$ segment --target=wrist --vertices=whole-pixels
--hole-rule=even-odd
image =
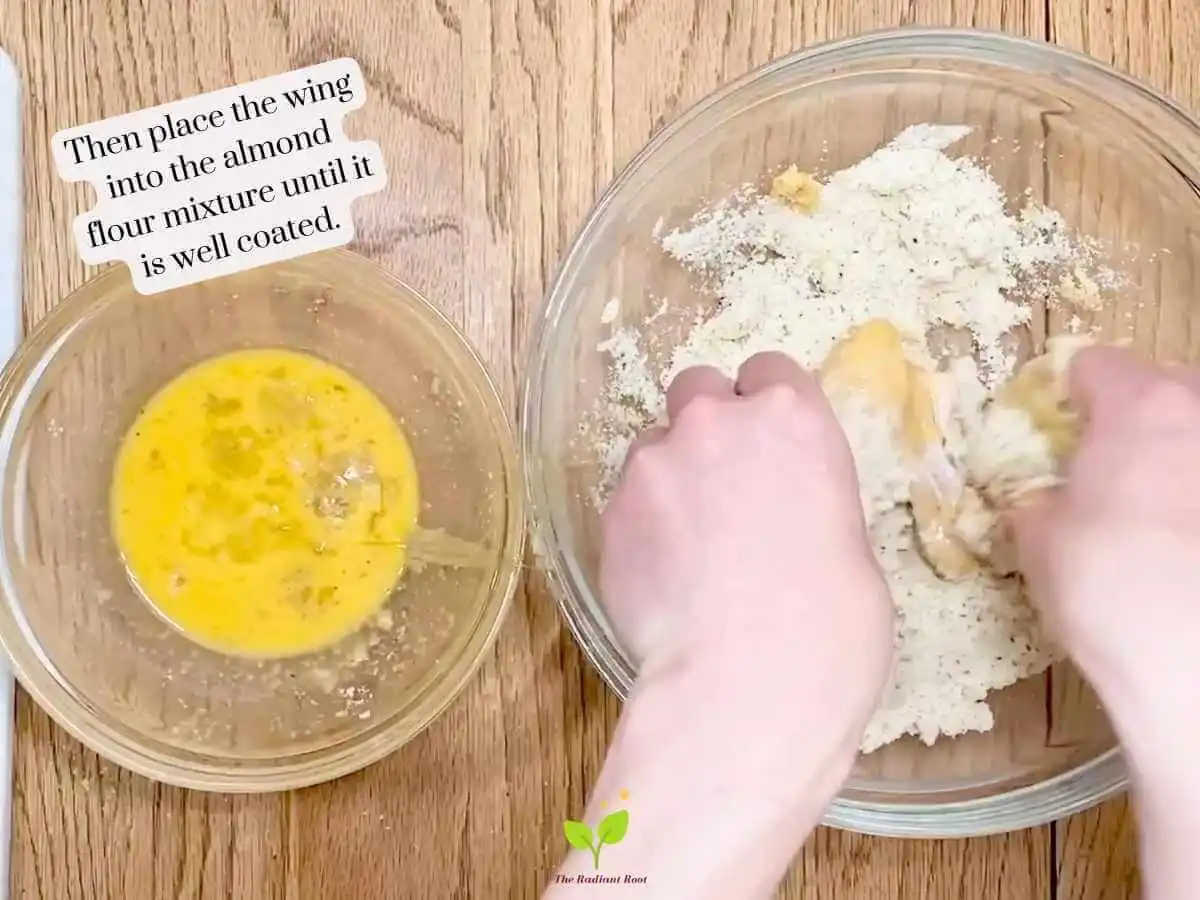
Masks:
[[[631,878],[642,887],[638,897],[769,898],[800,846],[846,778],[857,755],[857,739],[802,743],[761,741],[722,714],[724,710],[696,700],[691,690],[679,690],[671,678],[640,680],[625,710],[584,821],[594,828],[606,815],[623,808],[628,816],[627,835],[616,845],[603,846],[598,870],[608,877]],[[572,854],[557,880],[597,873],[591,851]],[[822,733],[818,723],[810,723],[813,739]]]
[[[1180,713],[1177,717],[1162,718],[1156,715],[1142,717],[1132,716],[1114,717],[1114,722],[1130,772],[1130,779],[1135,792],[1151,797],[1181,798],[1185,796],[1197,800],[1195,814],[1200,821],[1200,772],[1195,765],[1195,748],[1200,737],[1200,724],[1193,715]]]
[[[1105,679],[1089,677],[1103,702],[1104,708],[1119,740],[1132,773],[1155,783],[1163,776],[1167,776],[1194,765],[1195,748],[1200,740],[1200,706],[1187,692],[1167,691],[1111,678]]]
[[[1194,764],[1187,761],[1174,743],[1167,747],[1153,747],[1150,742],[1138,742],[1126,747],[1126,757],[1130,770],[1132,802],[1137,818],[1144,896],[1173,900],[1193,897],[1195,877],[1194,854],[1196,836],[1200,831],[1200,777]]]

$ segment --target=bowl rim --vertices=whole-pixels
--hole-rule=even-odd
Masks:
[[[637,174],[684,132],[701,122],[708,113],[747,88],[794,69],[854,60],[910,54],[983,62],[998,68],[1018,69],[1022,60],[1046,68],[1070,66],[1161,110],[1186,130],[1200,137],[1200,122],[1179,103],[1136,78],[1090,56],[1048,42],[992,30],[952,28],[899,27],[875,30],[802,48],[756,68],[701,98],[652,136],[602,192],[559,265],[530,342],[520,407],[521,445],[533,550],[570,631],[592,666],[622,702],[627,698],[634,674],[589,607],[595,604],[577,559],[559,541],[545,470],[556,463],[541,458],[543,389],[549,382],[548,363],[588,247]],[[1090,808],[1126,790],[1129,776],[1120,748],[1113,748],[1079,765],[1038,782],[982,798],[914,804],[866,801],[839,795],[824,814],[824,825],[879,836],[942,838],[988,835],[1037,826]]]
[[[519,453],[507,406],[483,358],[461,329],[422,293],[368,257],[341,247],[301,257],[324,257],[359,267],[389,289],[389,302],[407,304],[454,350],[487,412],[494,442],[498,445],[505,484],[504,542],[484,611],[453,662],[417,690],[408,708],[366,733],[314,750],[262,760],[250,760],[229,765],[180,759],[169,746],[155,741],[155,749],[130,739],[95,712],[73,686],[62,683],[16,611],[20,606],[7,562],[0,556],[0,643],[22,688],[59,726],[103,758],[154,781],[185,789],[235,794],[271,793],[317,785],[361,770],[400,749],[426,730],[464,691],[492,649],[511,608],[521,578],[526,541],[524,492],[521,487]],[[117,262],[84,281],[54,306],[25,338],[0,374],[0,449],[11,451],[16,422],[32,389],[68,336],[107,304],[96,304],[93,295],[109,283],[131,278],[126,265]],[[271,267],[285,268],[301,259],[272,262]],[[171,292],[153,298],[155,302],[169,302]],[[205,282],[210,284],[239,275],[234,273]],[[0,509],[0,528],[8,520]]]

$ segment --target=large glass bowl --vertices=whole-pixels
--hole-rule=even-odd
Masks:
[[[146,297],[135,292],[126,266],[112,266],[59,304],[22,346],[0,379],[0,639],[23,686],[61,725],[108,759],[152,778],[185,787],[232,792],[279,790],[325,781],[372,763],[412,738],[458,694],[491,645],[516,586],[524,544],[524,509],[514,444],[501,401],[481,362],[453,325],[425,300],[370,261],[351,253],[333,250]],[[419,527],[460,540],[426,565],[409,564],[376,615],[361,628],[328,648],[285,659],[257,659],[214,652],[184,636],[142,600],[126,573],[111,530],[109,488],[117,447],[147,399],[182,370],[219,353],[261,346],[306,351],[343,368],[369,386],[402,426],[415,457],[420,497]]]
[[[596,589],[597,517],[590,495],[597,480],[599,460],[577,433],[602,390],[607,358],[596,347],[620,322],[639,322],[664,299],[702,309],[712,303],[656,245],[655,229],[685,221],[700,207],[793,162],[803,169],[835,170],[857,162],[909,124],[928,122],[974,125],[976,132],[950,152],[982,159],[1015,202],[1025,194],[1060,211],[1072,227],[1110,248],[1109,264],[1128,275],[1128,287],[1092,321],[1110,337],[1127,337],[1165,359],[1192,360],[1200,343],[1200,284],[1199,135],[1196,122],[1174,102],[1090,59],[1028,40],[967,31],[902,29],[823,45],[774,62],[709,97],[658,134],[606,191],[566,257],[538,326],[523,405],[523,438],[537,549],[574,635],[612,689],[625,698],[636,670],[611,631]],[[1094,696],[1071,667],[1063,666],[992,695],[997,724],[993,732],[940,741],[931,749],[909,738],[863,758],[825,820],[831,825],[884,835],[937,836],[984,834],[1032,826],[1085,809],[1124,789],[1127,776],[1113,734]],[[1032,344],[1065,328],[1069,313],[1038,312],[1028,334]],[[613,296],[621,299],[621,317],[612,324],[604,309]]]

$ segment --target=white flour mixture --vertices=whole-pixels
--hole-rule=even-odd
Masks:
[[[850,330],[871,320],[888,320],[911,344],[911,362],[928,370],[946,454],[970,479],[972,459],[980,458],[982,436],[995,440],[996,418],[983,428],[981,413],[991,391],[1010,377],[1016,361],[1012,332],[1029,321],[1029,302],[1071,292],[1092,305],[1116,276],[1093,268],[1094,247],[1072,239],[1059,214],[1031,204],[1013,213],[998,183],[972,160],[951,158],[945,151],[971,131],[967,127],[923,125],[910,128],[868,158],[814,186],[802,175],[803,204],[777,189],[778,197],[748,190],[699,214],[686,228],[661,236],[662,249],[699,278],[720,299],[716,311],[695,324],[662,364],[654,364],[641,328],[621,327],[600,347],[611,359],[605,400],[585,432],[601,456],[602,477],[595,496],[600,505],[617,477],[635,432],[663,415],[665,386],[680,369],[703,363],[733,374],[744,360],[760,350],[783,350],[815,371]],[[989,730],[994,725],[986,694],[1042,670],[1052,661],[1016,579],[1001,577],[985,569],[955,582],[941,579],[916,549],[909,489],[913,477],[896,446],[894,416],[853,398],[832,398],[855,454],[868,522],[899,613],[895,677],[864,738],[866,752],[911,733],[930,744],[939,736]],[[1053,466],[1037,434],[1028,429],[1005,437],[1007,453],[1015,440],[1035,468]],[[959,334],[974,353],[956,358],[931,351],[929,337]],[[615,319],[618,306],[611,304],[604,321]]]

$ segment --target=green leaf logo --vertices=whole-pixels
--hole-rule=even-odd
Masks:
[[[583,822],[572,820],[564,821],[564,832],[567,840],[571,846],[581,850],[587,850],[592,854],[594,868],[598,871],[600,854],[602,847],[619,843],[625,838],[628,829],[629,815],[626,810],[617,810],[603,818],[597,827],[594,836],[591,828]]]
[[[629,818],[628,812],[624,810],[618,810],[605,817],[598,825],[596,831],[599,843],[611,845],[619,843],[624,839],[628,828]]]
[[[563,825],[566,838],[570,845],[581,850],[593,850],[593,834],[591,828],[583,822],[571,820],[566,820]]]

